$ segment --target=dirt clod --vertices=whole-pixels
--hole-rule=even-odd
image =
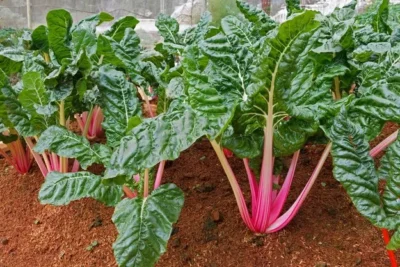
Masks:
[[[194,189],[198,192],[201,193],[206,193],[214,191],[215,187],[215,185],[211,183],[207,182],[203,183],[196,185]]]
[[[10,241],[6,238],[2,238],[0,239],[1,241],[2,246],[3,245],[7,245],[9,242]]]
[[[211,211],[211,217],[214,222],[218,223],[223,221],[223,219],[222,215],[219,211],[215,210]]]
[[[326,267],[329,265],[325,262],[319,262],[314,266],[317,267]]]
[[[175,238],[177,239],[173,239],[171,243],[171,246],[174,248],[176,248],[180,246],[181,245],[181,241],[180,238]]]

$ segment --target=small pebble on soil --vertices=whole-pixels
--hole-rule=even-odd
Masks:
[[[7,245],[9,241],[7,238],[0,238],[2,246],[3,245]]]

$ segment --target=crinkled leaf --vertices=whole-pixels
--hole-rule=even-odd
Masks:
[[[400,204],[398,200],[400,197],[400,139],[398,138],[393,144],[392,143],[381,160],[380,174],[380,178],[386,178],[386,184],[383,195],[382,199],[384,208],[387,214],[398,217],[400,213]]]
[[[258,30],[260,35],[262,36],[269,32],[271,30],[275,28],[277,24],[276,23],[273,19],[269,17],[267,13],[266,13],[261,9],[259,9],[243,1],[241,1],[237,0],[236,2],[239,9],[246,19],[253,23],[255,27],[254,28]]]
[[[76,134],[62,127],[58,126],[51,126],[42,133],[34,149],[38,153],[42,153],[46,150],[53,152],[60,156],[70,158],[74,158],[78,160],[83,169],[85,169],[94,163],[102,163],[104,159],[104,154],[99,147],[95,148],[95,147],[92,148],[88,140],[84,137]]]
[[[180,152],[187,149],[197,140],[206,133],[207,120],[195,113],[185,101],[181,99],[176,99],[171,105],[169,111],[154,118],[150,119],[146,119],[139,125],[135,127],[128,135],[121,139],[120,145],[114,152],[111,159],[109,168],[107,169],[105,178],[113,178],[122,175],[131,176],[142,171],[146,168],[150,168],[154,166],[159,162],[163,160],[173,160],[179,157]]]
[[[107,185],[103,185],[101,176],[100,176],[87,172],[63,173],[57,172],[50,172],[46,177],[44,182],[41,187],[39,193],[39,199],[42,204],[49,204],[58,206],[62,205],[66,205],[73,201],[88,197],[94,198],[108,206],[114,206],[119,203],[123,195],[122,186],[113,184]]]
[[[17,49],[11,48],[7,48],[0,50],[0,67],[5,73],[10,74],[16,73],[19,72],[22,66],[22,62],[24,61],[24,56],[22,51]]]
[[[77,53],[81,50],[84,49],[87,53],[90,57],[91,56],[96,53],[96,44],[97,40],[96,31],[96,27],[102,23],[113,20],[113,18],[110,14],[103,12],[89,17],[81,21],[76,25],[75,25],[71,31],[73,48],[75,53]]]
[[[146,198],[137,197],[133,199],[126,198],[117,205],[112,219],[117,228],[119,234],[116,241],[113,245],[114,255],[119,266],[124,267],[128,266],[143,267],[148,267],[153,266],[159,258],[166,250],[167,243],[171,235],[173,223],[178,220],[184,201],[184,195],[182,191],[173,184],[166,184],[153,191],[151,195]]]
[[[99,80],[98,84],[101,96],[101,101],[100,105],[104,113],[105,119],[102,125],[106,131],[107,141],[110,146],[114,146],[119,143],[120,139],[124,136],[129,123],[129,119],[140,114],[141,110],[137,95],[137,91],[133,84],[128,81],[124,73],[116,70],[108,65],[106,66],[102,66],[99,71]]]
[[[385,227],[384,222],[386,218],[386,214],[381,206],[381,202],[378,187],[379,178],[375,169],[373,158],[369,154],[370,147],[364,136],[364,132],[359,126],[352,123],[347,116],[343,109],[335,120],[331,133],[331,138],[333,143],[332,150],[332,154],[334,167],[333,172],[336,179],[341,182],[359,212],[364,216],[370,220],[373,224],[381,227]]]
[[[125,30],[129,28],[134,29],[139,22],[135,17],[131,16],[128,16],[121,18],[112,25],[110,29],[105,32],[105,35],[110,37],[116,41],[119,42],[124,38]]]
[[[178,44],[180,40],[179,39],[179,34],[178,36],[179,30],[179,24],[176,19],[164,14],[160,14],[157,18],[155,26],[158,28],[160,35],[164,38],[164,42],[170,42],[176,44]]]

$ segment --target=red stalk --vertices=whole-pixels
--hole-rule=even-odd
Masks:
[[[398,266],[396,257],[394,253],[395,252],[391,250],[387,250],[388,256],[390,260],[391,266],[392,267],[396,267]],[[386,246],[387,245],[388,245],[390,241],[390,235],[388,230],[383,228],[384,229],[381,229],[383,237]]]

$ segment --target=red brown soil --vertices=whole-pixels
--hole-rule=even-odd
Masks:
[[[283,231],[263,236],[257,236],[248,231],[242,222],[229,184],[215,155],[207,141],[199,141],[166,169],[164,182],[175,182],[186,194],[185,204],[181,215],[169,244],[167,253],[162,256],[157,266],[200,266],[205,267],[224,266],[358,266],[389,266],[380,231],[358,214],[342,187],[332,176],[332,165],[329,159],[306,201],[293,221]],[[37,199],[38,191],[43,180],[36,165],[27,175],[19,175],[1,159],[0,164],[0,267],[51,266],[116,266],[111,247],[116,237],[116,230],[111,221],[113,210],[91,199],[84,199],[63,207],[41,206]],[[323,146],[305,146],[302,152],[289,202],[293,202],[306,182],[323,150]],[[244,168],[240,160],[232,159],[232,167],[242,183],[246,184]],[[86,248],[95,240],[100,244],[89,252]],[[103,222],[100,226],[92,227],[99,219]],[[247,198],[249,194],[248,187],[243,187]],[[394,127],[389,127],[385,132],[392,133]]]

